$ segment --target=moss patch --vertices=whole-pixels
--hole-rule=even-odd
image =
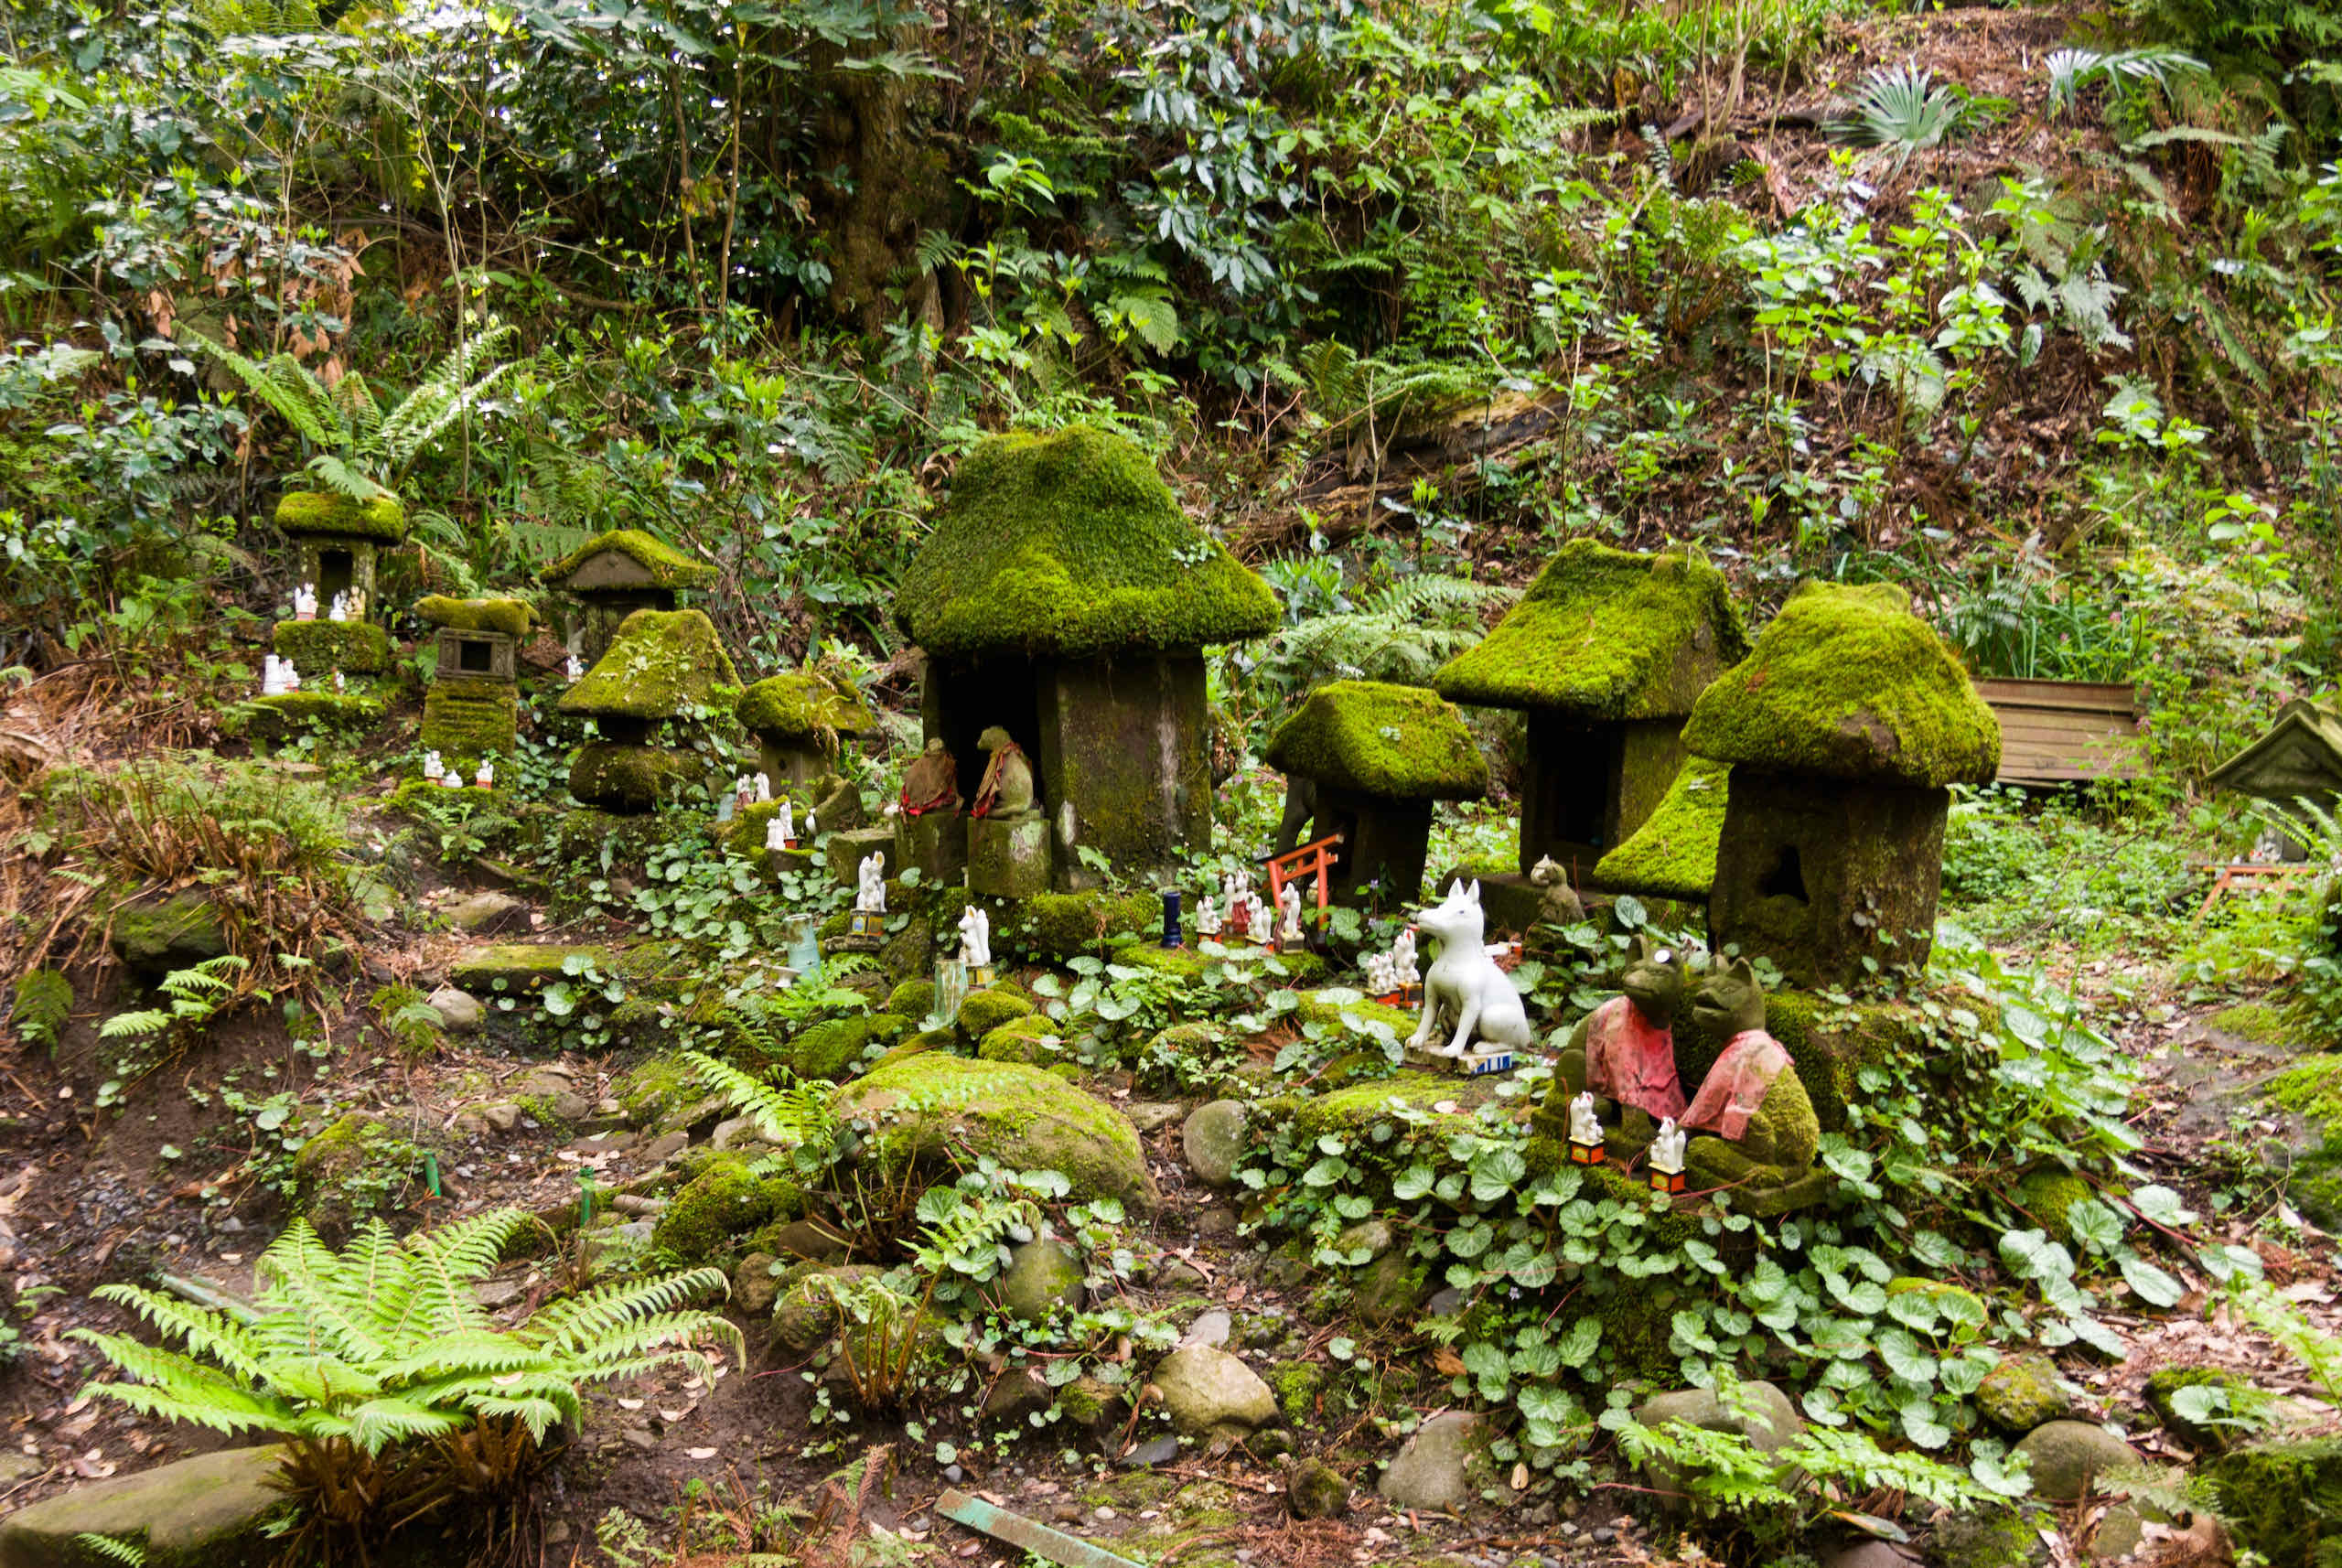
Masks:
[[[1907,595],[1891,585],[1838,585],[1810,580],[1798,588],[1742,663],[1718,678],[1693,709],[1681,736],[1689,750],[1713,760],[1835,779],[1938,788],[1955,782],[1989,783],[1996,776],[2000,755],[1999,724],[1941,637],[1909,611]]]
[[[1095,891],[1042,895],[1020,901],[996,903],[993,908],[994,943],[1028,957],[1061,959],[1101,951],[1112,935],[1144,931],[1160,920],[1160,899],[1146,894],[1118,894]]]
[[[2200,1451],[2224,1449],[2244,1434],[2242,1428],[2204,1424],[2179,1413],[2173,1397],[2185,1389],[2208,1387],[2224,1391],[2229,1397],[2229,1412],[2232,1414],[2255,1403],[2259,1390],[2249,1379],[2218,1369],[2199,1367],[2163,1368],[2150,1374],[2143,1391],[2146,1402],[2165,1429]]]
[[[2068,1212],[2073,1205],[2090,1196],[2090,1185],[2078,1176],[2055,1168],[2044,1168],[2026,1175],[2018,1185],[2015,1196],[2017,1206],[2054,1240],[2064,1241],[2074,1240],[2068,1225]]]
[[[695,1266],[725,1259],[737,1251],[735,1242],[772,1220],[800,1219],[805,1211],[805,1195],[796,1183],[779,1174],[749,1175],[750,1163],[742,1156],[720,1155],[670,1199],[652,1233],[652,1244],[673,1253],[683,1263]]]
[[[1115,945],[1108,958],[1118,965],[1199,981],[1218,972],[1232,979],[1259,980],[1264,983],[1295,987],[1320,983],[1329,975],[1331,966],[1323,956],[1305,950],[1278,954],[1258,947],[1240,947],[1212,953],[1195,946],[1164,950],[1153,940],[1142,940]]]
[[[433,594],[415,605],[415,615],[427,624],[464,631],[495,631],[521,639],[528,637],[532,619],[532,608],[523,601],[510,597],[459,598]]]
[[[717,575],[715,567],[695,561],[640,530],[616,530],[598,534],[538,574],[540,582],[564,587],[569,575],[592,558],[612,550],[630,559],[649,575],[652,586],[671,589],[698,590],[713,585]]]
[[[1318,686],[1273,736],[1266,752],[1267,764],[1283,773],[1380,798],[1396,800],[1463,799],[1483,795],[1489,779],[1487,765],[1456,708],[1428,690],[1374,682],[1343,681]]]
[[[1002,649],[1078,659],[1122,650],[1192,649],[1264,635],[1279,624],[1279,603],[1267,585],[1188,521],[1145,454],[1123,437],[1084,425],[1044,435],[1015,434],[985,439],[961,465],[936,526],[905,573],[896,601],[896,620],[908,637],[932,654],[962,659]]]
[[[949,1169],[985,1154],[1019,1170],[1055,1169],[1069,1178],[1077,1199],[1112,1195],[1150,1211],[1160,1200],[1130,1122],[1118,1112],[1046,1071],[1017,1064],[974,1061],[936,1050],[886,1062],[841,1090],[833,1103],[838,1115],[865,1122],[870,1130],[867,1149],[884,1169],[898,1169],[910,1161]]]
[[[1659,805],[1634,832],[1602,857],[1594,870],[1594,879],[1606,888],[1647,896],[1704,901],[1713,886],[1728,797],[1728,766],[1695,757],[1680,769]]]
[[[2337,1543],[2342,1543],[2342,1439],[2326,1438],[2309,1441],[2271,1442],[2236,1450],[2210,1461],[2201,1472],[2213,1487],[2220,1513],[2239,1544],[2259,1553],[2274,1568],[2329,1568]]]
[[[516,746],[518,714],[518,693],[511,684],[499,682],[442,679],[426,689],[417,740],[424,748],[440,751],[444,760],[474,764],[484,757],[510,756]]]
[[[802,1079],[842,1081],[861,1065],[873,1044],[886,1045],[900,1037],[915,1020],[889,1012],[822,1021],[802,1030],[790,1041],[786,1058],[790,1069]]]
[[[2211,1014],[2206,1022],[2211,1029],[2257,1044],[2279,1047],[2291,1047],[2304,1044],[2302,1032],[2290,1021],[2283,1008],[2270,1003],[2258,1001],[2234,1004]]]
[[[640,608],[627,618],[599,660],[562,695],[557,707],[562,714],[654,722],[728,704],[728,689],[738,686],[739,676],[711,620],[700,610],[662,611]]]
[[[335,1242],[357,1221],[385,1208],[392,1193],[419,1176],[420,1149],[374,1117],[350,1112],[305,1142],[295,1155],[294,1171],[301,1208],[323,1238]]]
[[[306,690],[252,699],[235,729],[256,739],[272,740],[305,731],[331,729],[349,733],[367,731],[381,723],[386,706],[381,699],[357,693],[336,693],[329,689],[318,691]]]
[[[878,723],[860,697],[847,687],[810,671],[768,677],[752,683],[742,692],[734,711],[741,725],[762,737],[786,741],[820,740],[826,749],[834,749],[834,736],[875,733]]]
[[[1033,1014],[1016,1017],[986,1032],[980,1037],[976,1054],[981,1060],[1047,1065],[1068,1053],[1058,1025],[1042,1015]]]
[[[321,618],[310,621],[279,620],[272,629],[272,646],[279,657],[290,660],[306,682],[319,682],[329,688],[331,673],[337,670],[348,674],[377,674],[388,669],[393,653],[390,639],[382,628],[368,621],[333,621]]]
[[[1588,539],[1565,543],[1490,636],[1438,671],[1432,684],[1445,698],[1473,705],[1552,709],[1585,718],[1617,721],[1685,714],[1719,671],[1739,660],[1748,651],[1745,626],[1721,571],[1675,552],[1644,554],[1618,551]]]
[[[964,1038],[978,1040],[1006,1023],[1033,1015],[1037,1011],[1030,998],[1013,989],[997,987],[971,993],[963,1001],[953,1022]]]
[[[402,506],[394,497],[378,497],[363,502],[334,491],[295,491],[282,496],[275,513],[275,522],[280,531],[291,536],[326,536],[366,539],[394,545],[403,542],[406,534]]]
[[[884,1012],[912,1021],[922,1020],[934,1010],[936,996],[935,982],[925,979],[914,979],[902,982],[890,992],[884,1004]]]
[[[618,957],[612,949],[589,945],[512,943],[473,948],[465,951],[449,971],[450,983],[478,995],[526,993],[541,990],[545,984],[591,966],[605,976],[617,972]]]

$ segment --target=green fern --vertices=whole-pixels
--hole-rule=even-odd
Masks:
[[[167,974],[158,985],[167,1001],[167,1007],[127,1011],[109,1016],[98,1029],[102,1039],[148,1038],[165,1034],[176,1026],[194,1029],[211,1017],[233,995],[234,983],[228,977],[249,968],[249,961],[237,954],[222,954]]]
[[[831,1110],[829,1085],[806,1085],[782,1069],[783,1083],[769,1084],[716,1058],[693,1050],[683,1055],[703,1086],[725,1096],[733,1110],[750,1118],[763,1139],[792,1151],[804,1151],[824,1163],[835,1139],[838,1123]]]
[[[111,1562],[124,1564],[126,1568],[144,1568],[149,1559],[145,1548],[135,1543],[109,1536],[89,1532],[81,1532],[74,1537],[75,1544]]]
[[[1268,677],[1295,693],[1331,679],[1361,679],[1423,686],[1440,666],[1480,639],[1485,610],[1509,596],[1508,589],[1431,573],[1402,578],[1343,612],[1305,620],[1273,634],[1262,660]]]

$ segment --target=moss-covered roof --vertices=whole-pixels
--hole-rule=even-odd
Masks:
[[[617,552],[637,564],[650,577],[650,585],[669,589],[703,589],[712,585],[717,575],[714,567],[695,561],[644,532],[631,529],[607,532],[591,538],[563,558],[540,571],[538,580],[550,585],[565,586],[567,578],[590,560],[607,552]]]
[[[1685,763],[1651,814],[1628,836],[1602,857],[1594,870],[1594,880],[1606,889],[1687,900],[1706,899],[1714,881],[1717,854],[1728,798],[1729,768],[1722,764],[1694,757]]]
[[[293,491],[281,497],[274,518],[280,531],[291,536],[324,536],[357,538],[395,545],[404,542],[406,531],[402,506],[396,499],[385,496],[362,502],[335,491]]]
[[[661,611],[640,608],[628,617],[594,668],[564,693],[557,707],[564,714],[654,720],[674,717],[692,706],[711,706],[717,699],[717,687],[737,687],[738,674],[712,622],[699,610]]]
[[[769,677],[746,687],[736,707],[736,718],[748,731],[779,739],[874,733],[878,723],[855,692],[810,670]]]
[[[1746,655],[1746,630],[1721,571],[1679,552],[1635,554],[1582,538],[1564,544],[1491,634],[1436,672],[1432,684],[1444,697],[1472,705],[1557,710],[1589,719],[1632,720],[1684,715],[1716,674]]]
[[[1756,640],[1749,658],[1717,679],[1695,706],[1681,736],[1690,751],[1717,761],[1835,779],[1939,788],[1953,782],[1990,783],[1997,773],[2001,742],[1998,720],[1975,691],[1964,668],[1936,632],[1910,612],[1907,594],[1892,585],[1842,585],[1809,581],[1799,586]]]
[[[987,439],[960,465],[948,503],[906,573],[896,600],[896,619],[906,634],[932,655],[965,658],[995,650],[1079,658],[1116,651],[1191,649],[1264,635],[1280,622],[1278,601],[1267,585],[1188,521],[1145,454],[1123,437],[1077,425],[1047,435],[1018,434]]]
[[[495,631],[520,638],[528,636],[532,614],[526,602],[510,597],[463,598],[435,595],[426,596],[414,607],[417,617],[426,624],[466,631]]]
[[[1317,687],[1271,739],[1265,756],[1270,767],[1327,785],[1389,799],[1410,800],[1473,798],[1486,791],[1489,770],[1456,708],[1427,689],[1369,682],[1335,682]]]

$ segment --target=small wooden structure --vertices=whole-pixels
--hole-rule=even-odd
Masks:
[[[2342,709],[2296,698],[2283,705],[2268,732],[2214,769],[2207,779],[2211,785],[2269,801],[2290,815],[2300,813],[2299,802],[2307,800],[2332,814],[2342,811]],[[2300,835],[2287,835],[2283,848],[2289,863],[2303,860],[2314,833],[2305,827]]]
[[[2135,690],[2128,684],[1995,678],[1975,682],[1977,692],[2000,721],[2002,753],[1997,783],[2046,787],[2143,777],[2147,770],[2145,740],[2140,732]]]

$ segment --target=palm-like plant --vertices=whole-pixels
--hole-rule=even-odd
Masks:
[[[1833,122],[1826,128],[1833,138],[1856,146],[1893,148],[1896,153],[1895,168],[1898,173],[1914,154],[1942,145],[1978,112],[1954,85],[1935,85],[1928,71],[1907,65],[1873,70],[1855,96],[1853,118]]]
[[[547,1438],[581,1414],[580,1386],[640,1374],[678,1360],[708,1376],[711,1361],[694,1342],[716,1337],[746,1360],[739,1331],[716,1314],[682,1310],[686,1302],[725,1287],[721,1271],[704,1269],[607,1285],[548,1305],[513,1330],[496,1331],[471,1290],[532,1217],[501,1209],[400,1240],[378,1221],[366,1226],[344,1252],[327,1248],[299,1219],[262,1255],[260,1310],[242,1313],[206,1309],[137,1285],[106,1285],[94,1294],[134,1310],[177,1350],[88,1329],[73,1332],[136,1381],[96,1383],[91,1390],[139,1412],[228,1432],[281,1434],[289,1446],[281,1485],[303,1506],[303,1522],[285,1560],[315,1563],[352,1552],[362,1563],[367,1541],[459,1501],[498,1556],[517,1556],[532,1529],[528,1487]]]
[[[196,340],[314,448],[306,467],[325,487],[363,502],[391,495],[389,486],[426,446],[473,407],[512,366],[508,361],[478,373],[480,363],[513,332],[509,325],[491,320],[481,332],[446,355],[409,394],[385,413],[360,372],[345,373],[330,385],[288,352],[280,352],[261,362],[205,338]]]

